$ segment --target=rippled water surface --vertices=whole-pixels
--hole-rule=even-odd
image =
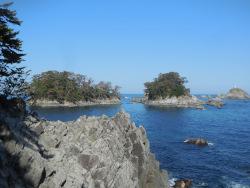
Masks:
[[[100,115],[104,114],[112,116],[122,109],[131,114],[132,119],[138,125],[142,125],[146,128],[152,151],[160,162],[161,168],[167,169],[171,178],[185,178],[192,179],[195,187],[224,188],[241,188],[250,188],[250,101],[242,100],[230,100],[225,101],[226,104],[223,109],[218,109],[209,107],[204,111],[193,109],[180,109],[174,108],[152,107],[146,106],[142,104],[132,104],[128,101],[133,95],[125,95],[121,105],[101,106],[66,108],[35,108],[40,116],[50,120],[58,120],[65,121],[74,120],[82,115]],[[198,147],[191,145],[184,144],[183,141],[191,137],[201,137],[207,139],[211,144],[207,147]]]

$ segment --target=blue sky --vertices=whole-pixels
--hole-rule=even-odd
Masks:
[[[44,0],[40,1],[28,0],[14,0],[13,8],[17,10],[18,16],[23,21],[20,36],[23,41],[23,49],[27,54],[25,64],[34,74],[49,70],[66,70],[88,75],[96,81],[105,80],[121,86],[123,93],[143,93],[143,83],[151,80],[160,73],[175,71],[188,78],[189,82],[187,85],[193,93],[220,93],[225,92],[231,87],[236,85],[250,92],[250,0],[244,0],[163,0],[112,0],[71,0]]]

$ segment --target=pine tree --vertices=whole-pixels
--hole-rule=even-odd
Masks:
[[[22,97],[25,95],[25,77],[28,73],[23,66],[20,66],[20,64],[23,60],[24,55],[21,48],[22,46],[22,41],[16,37],[20,33],[14,30],[11,26],[13,27],[20,26],[21,22],[16,16],[16,12],[9,9],[12,3],[7,3],[0,6],[0,95],[5,98]]]

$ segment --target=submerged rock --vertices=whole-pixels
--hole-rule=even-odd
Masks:
[[[184,143],[197,145],[200,146],[207,146],[208,145],[208,141],[204,140],[206,139],[199,138],[195,139],[197,138],[191,138],[193,139],[188,139],[184,141]]]
[[[243,90],[239,88],[232,88],[234,89],[230,89],[228,93],[224,96],[224,98],[231,99],[250,99],[250,95],[246,92]]]
[[[42,188],[67,187],[83,187],[94,188],[98,187],[102,188],[106,187],[111,188],[133,188],[137,187],[148,188],[167,188],[167,172],[160,170],[159,163],[149,149],[149,143],[144,127],[137,128],[127,113],[121,112],[112,118],[104,116],[98,117],[92,117],[82,116],[75,121],[68,122],[54,121],[38,121],[30,116],[19,118],[14,118],[3,113],[4,110],[0,108],[0,117],[1,121],[0,128],[0,188],[15,187],[38,187]]]

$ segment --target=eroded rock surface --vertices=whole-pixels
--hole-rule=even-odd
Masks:
[[[105,116],[97,117],[91,117],[83,116],[76,120],[71,122],[49,121],[42,121],[33,116],[29,115],[17,118],[6,115],[1,108],[0,119],[1,119],[0,130],[0,188],[15,187],[37,187],[46,188],[69,187],[100,188],[132,188],[136,187],[151,188],[163,188],[168,187],[167,182],[167,176],[166,172],[160,170],[158,162],[150,151],[145,129],[142,127],[137,128],[127,113],[121,112],[111,119]]]

